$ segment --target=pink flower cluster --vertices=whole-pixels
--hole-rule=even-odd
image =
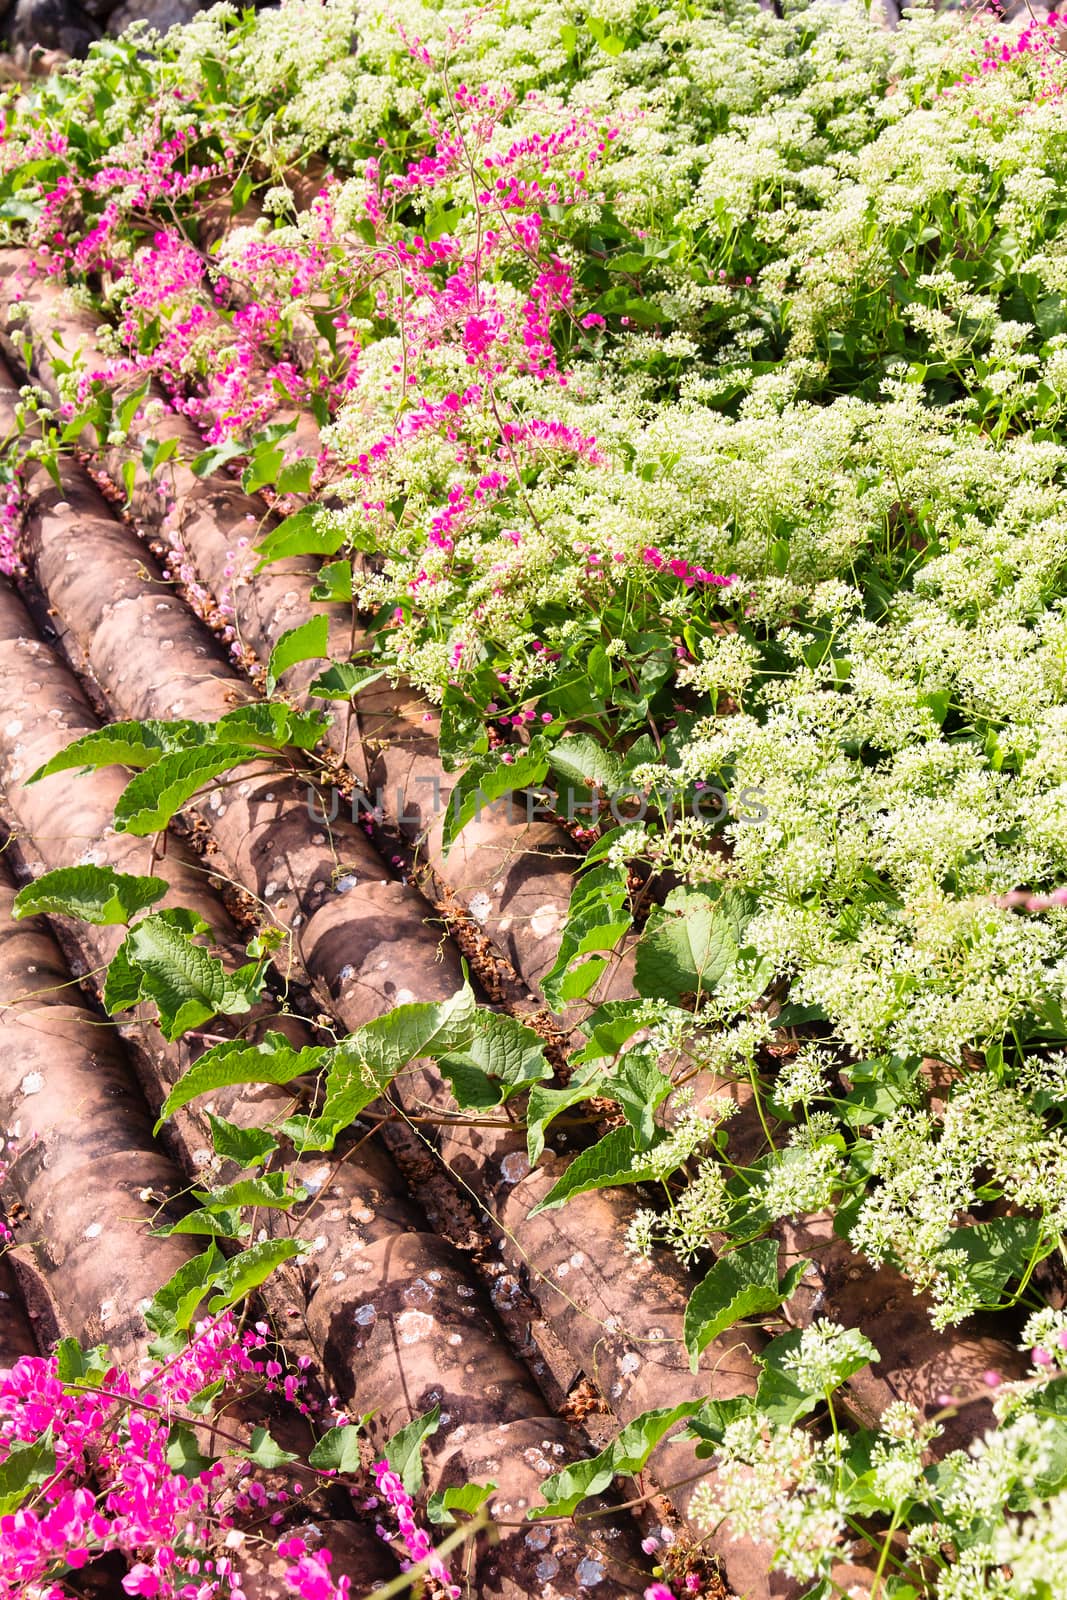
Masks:
[[[126,1593],[168,1600],[245,1600],[239,1574],[228,1554],[212,1553],[213,1535],[233,1522],[216,1497],[226,1466],[216,1461],[195,1477],[176,1472],[166,1460],[173,1426],[190,1402],[213,1384],[230,1397],[249,1376],[259,1382],[274,1364],[260,1358],[265,1334],[258,1329],[239,1334],[231,1314],[199,1324],[188,1348],[137,1382],[126,1372],[113,1367],[91,1386],[70,1389],[60,1378],[57,1357],[24,1357],[0,1376],[0,1463],[50,1433],[55,1463],[30,1504],[0,1517],[0,1600],[16,1600],[36,1585],[45,1600],[66,1593],[50,1581],[68,1568],[78,1570],[108,1551],[118,1551],[131,1562],[122,1586]],[[322,1557],[305,1558],[303,1549],[287,1580],[302,1600],[345,1600],[346,1585],[323,1587]]]
[[[1031,912],[1038,912],[1056,907],[1067,905],[1067,885],[1046,894],[1032,894],[1027,891],[1014,891],[997,898],[997,904],[1004,908],[1021,907]]]
[[[328,181],[295,229],[230,242],[223,269],[190,244],[173,219],[195,192],[168,190],[165,171],[189,160],[190,146],[161,125],[146,132],[137,150],[98,168],[92,188],[105,207],[81,242],[103,263],[115,226],[144,230],[141,215],[131,215],[130,192],[164,221],[132,257],[107,264],[113,303],[121,307],[120,336],[128,353],[89,378],[112,386],[149,376],[161,381],[173,407],[194,419],[208,443],[250,440],[281,404],[315,402],[320,415],[347,408],[336,438],[356,437],[348,460],[319,456],[315,487],[345,474],[366,524],[366,541],[411,563],[400,578],[410,597],[401,609],[409,623],[441,603],[442,579],[462,580],[464,563],[477,570],[479,538],[512,540],[516,554],[492,563],[493,594],[502,595],[527,564],[523,513],[535,517],[531,490],[576,469],[609,466],[595,438],[553,412],[552,397],[578,381],[561,354],[571,343],[586,349],[583,330],[605,328],[605,316],[581,305],[573,271],[560,247],[560,208],[599,197],[594,190],[625,127],[624,121],[527,93],[521,136],[509,126],[513,91],[490,83],[453,85],[418,41],[405,40],[414,60],[439,79],[421,108],[427,140],[402,171],[388,172],[388,146],[366,168],[362,238],[354,248],[350,221],[335,212],[337,185]],[[643,563],[692,589],[727,589],[735,579],[648,546]],[[396,347],[394,359],[366,361],[353,328],[368,322]],[[53,231],[77,200],[77,190],[60,179],[44,199]],[[457,232],[417,233],[409,218],[424,212],[465,217]],[[472,669],[479,653],[458,645],[450,663],[457,675]],[[589,580],[610,583],[611,568],[596,553],[587,557]],[[197,197],[218,184],[205,172]]]
[[[19,485],[13,481],[0,486],[0,572],[9,577],[17,570],[18,564],[17,548],[21,522]]]
[[[402,1563],[403,1570],[412,1564],[427,1562],[427,1572],[441,1584],[452,1600],[460,1600],[461,1590],[453,1582],[446,1566],[435,1553],[428,1533],[416,1524],[412,1499],[405,1489],[399,1475],[391,1469],[387,1461],[381,1460],[373,1465],[372,1471],[379,1494],[394,1515],[408,1559]],[[392,1536],[383,1524],[378,1524],[376,1530],[380,1538],[390,1543]]]
[[[332,1559],[329,1551],[308,1552],[303,1539],[292,1537],[279,1543],[278,1552],[282,1557],[295,1563],[286,1573],[286,1584],[300,1600],[347,1600],[350,1586],[350,1579],[344,1575],[334,1584],[328,1569]]]
[[[305,214],[297,242],[253,235],[228,252],[223,270],[197,249],[175,219],[193,202],[219,195],[234,162],[225,127],[175,125],[169,102],[133,141],[103,159],[87,181],[99,208],[82,223],[79,196],[86,186],[61,169],[42,190],[36,271],[102,273],[120,313],[119,334],[127,353],[82,380],[80,400],[99,382],[113,388],[148,376],[160,381],[174,408],[195,419],[207,443],[249,439],[281,404],[324,399],[330,412],[352,397],[368,423],[369,440],[346,469],[366,482],[362,507],[370,525],[390,532],[399,459],[430,433],[453,449],[460,481],[440,488],[448,503],[418,518],[429,547],[451,553],[460,531],[533,475],[575,462],[603,465],[595,440],[551,415],[518,414],[502,393],[502,379],[517,374],[556,388],[572,382],[557,356],[560,331],[604,326],[602,315],[577,307],[573,272],[553,247],[551,210],[590,199],[593,177],[623,129],[592,110],[568,108],[531,93],[523,106],[544,118],[543,126],[514,138],[505,126],[516,96],[504,86],[445,83],[441,101],[428,95],[422,110],[431,148],[396,174],[368,164],[365,208],[375,236],[368,249],[352,250],[350,234],[335,221],[333,185],[327,183]],[[479,213],[477,229],[428,239],[398,220],[412,202],[435,190],[454,192]],[[368,292],[383,333],[400,336],[404,356],[372,383],[362,372],[352,313],[365,318]],[[133,257],[113,247],[120,233],[143,233],[145,212],[162,219]],[[194,143],[218,135],[225,159],[209,169],[193,161]],[[460,350],[471,383],[457,393],[452,358]],[[406,41],[414,59],[432,72],[438,69],[418,41]]]
[[[644,563],[657,571],[663,570],[669,572],[690,588],[697,584],[726,589],[738,579],[736,573],[725,576],[716,574],[699,565],[693,565],[680,558],[666,559],[656,546],[647,546],[642,553]]]
[[[985,76],[1032,57],[1041,85],[1038,98],[1042,100],[1057,98],[1063,93],[1065,73],[1063,54],[1058,42],[1059,29],[1067,20],[1067,16],[1052,11],[1040,22],[1031,14],[1032,19],[1014,40],[1003,40],[998,34],[986,39],[980,49],[971,50],[976,59],[976,71],[963,74],[951,88],[977,83]]]

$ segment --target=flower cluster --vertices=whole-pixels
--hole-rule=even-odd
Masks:
[[[378,1493],[396,1521],[398,1534],[406,1554],[405,1569],[412,1564],[425,1563],[428,1575],[436,1580],[451,1600],[458,1600],[461,1593],[459,1586],[454,1584],[445,1564],[435,1553],[428,1533],[416,1523],[412,1498],[407,1492],[399,1475],[384,1460],[374,1463],[372,1471]],[[378,1535],[388,1542],[394,1537],[384,1525],[378,1524]]]
[[[201,1324],[182,1353],[135,1376],[108,1364],[105,1351],[91,1353],[101,1361],[78,1380],[60,1372],[60,1357],[24,1357],[0,1377],[0,1460],[16,1468],[26,1459],[40,1463],[33,1502],[0,1516],[0,1595],[9,1600],[32,1592],[56,1600],[67,1591],[54,1579],[67,1570],[77,1571],[111,1550],[126,1556],[130,1566],[121,1584],[126,1594],[178,1600],[243,1600],[240,1572],[229,1553],[241,1543],[232,1527],[223,1461],[214,1461],[195,1474],[175,1469],[171,1448],[174,1427],[188,1425],[189,1409],[205,1391],[218,1389],[231,1398],[249,1380],[259,1381],[276,1363],[263,1359],[264,1334],[256,1330],[240,1333],[231,1313]],[[280,1554],[301,1557],[286,1572],[290,1588],[305,1600],[344,1600],[347,1580],[328,1584],[321,1554],[310,1558],[292,1540]]]
[[[519,0],[466,13],[450,3],[289,0],[253,19],[219,6],[173,36],[118,44],[7,107],[0,157],[6,229],[110,320],[107,364],[66,374],[70,412],[118,435],[123,414],[150,457],[153,421],[138,392],[149,378],[203,431],[206,466],[240,469],[247,489],[313,497],[300,522],[332,557],[315,595],[355,605],[377,667],[439,704],[446,763],[595,775],[635,783],[646,815],[627,818],[596,865],[614,933],[636,908],[638,1007],[596,1018],[612,1045],[594,1081],[626,1110],[635,1176],[660,1184],[664,1206],[639,1206],[626,1243],[639,1256],[665,1245],[691,1265],[718,1231],[742,1249],[761,1231],[841,1205],[853,1245],[908,1275],[940,1326],[1021,1300],[1067,1226],[1064,1136],[1067,882],[1067,268],[1061,16],[989,29],[921,8],[893,33],[857,4],[773,17],[747,2],[662,7],[617,0],[588,18],[559,0]],[[1054,1420],[1027,1406],[1065,1367],[1059,1314],[1039,1309],[1023,1331],[1035,1368],[1024,1384],[995,1386],[1000,1429],[929,1474],[930,1425],[898,1406],[854,1450],[838,1428],[830,1391],[873,1354],[859,1334],[825,1323],[788,1336],[775,1355],[782,1394],[802,1392],[809,1411],[730,1414],[707,1516],[771,1543],[773,1561],[803,1582],[826,1579],[854,1523],[897,1528],[928,1595],[1041,1596],[1033,1543],[1054,1554],[1065,1541]],[[380,1462],[375,1474],[408,1559],[450,1583],[397,1475]],[[699,1073],[730,1081],[721,1110],[634,1103]],[[228,563],[227,617],[255,559],[252,528]],[[12,561],[16,498],[9,490],[0,514],[0,564]],[[305,1584],[330,1583],[319,1559],[293,1548]],[[136,1551],[135,1582],[162,1584],[167,1574]],[[833,1427],[820,1433],[804,1421],[821,1405]],[[198,581],[179,550],[170,570]]]

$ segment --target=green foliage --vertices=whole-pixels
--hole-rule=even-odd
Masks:
[[[213,1147],[218,1155],[236,1161],[241,1168],[260,1166],[278,1147],[277,1141],[264,1130],[256,1128],[242,1128],[207,1111],[207,1119],[211,1128]]]
[[[692,1370],[697,1371],[700,1352],[724,1331],[742,1319],[775,1310],[791,1295],[810,1266],[808,1262],[795,1263],[780,1284],[778,1276],[778,1247],[775,1240],[756,1240],[721,1258],[693,1292],[686,1307],[684,1337]]]
[[[570,1516],[584,1499],[607,1490],[616,1474],[629,1474],[641,1471],[654,1449],[676,1424],[699,1410],[700,1401],[692,1401],[672,1407],[651,1410],[636,1418],[623,1429],[612,1443],[596,1456],[579,1462],[545,1479],[540,1486],[545,1505],[532,1507],[527,1515],[532,1519],[547,1516]]]
[[[427,1504],[427,1518],[434,1525],[454,1526],[457,1520],[456,1511],[472,1515],[478,1511],[491,1496],[496,1487],[495,1482],[484,1485],[472,1483],[454,1485],[430,1495]]]
[[[628,883],[625,868],[598,864],[578,878],[572,894],[556,960],[551,969],[541,980],[541,988],[550,1004],[559,1007],[586,994],[607,963],[599,955],[574,967],[579,958],[603,951],[613,951],[630,928],[631,919],[628,908]]]
[[[262,1040],[252,1044],[240,1039],[223,1041],[204,1052],[193,1065],[177,1082],[161,1108],[157,1129],[177,1110],[199,1096],[230,1085],[241,1083],[262,1083],[285,1084],[304,1074],[318,1071],[328,1056],[327,1048],[312,1046],[297,1051],[283,1034],[268,1031]]]
[[[362,667],[346,662],[336,662],[315,678],[310,686],[309,692],[319,698],[351,700],[364,688],[379,680],[384,674],[384,669]]]
[[[209,744],[193,749],[169,752],[131,780],[116,806],[115,825],[117,831],[143,836],[158,832],[166,827],[174,816],[203,787],[247,758],[246,752],[239,746]]]
[[[347,541],[344,529],[323,520],[316,508],[306,508],[288,517],[264,537],[256,547],[260,558],[258,571],[274,562],[293,557],[308,555],[336,555]]]
[[[39,913],[58,914],[100,925],[129,924],[138,913],[153,904],[166,893],[167,884],[158,877],[138,876],[117,872],[109,866],[82,865],[77,867],[56,869],[43,875],[21,889],[15,897],[13,915],[18,918]]]
[[[268,1470],[275,1470],[299,1458],[295,1453],[287,1451],[280,1447],[267,1430],[261,1426],[253,1427],[248,1455],[249,1460]]]
[[[5,1460],[0,1463],[0,1515],[7,1515],[15,1511],[28,1499],[35,1489],[56,1470],[56,1453],[50,1433],[30,1444],[14,1443]]]
[[[696,1008],[738,964],[747,914],[738,897],[727,895],[716,901],[701,894],[674,890],[663,907],[654,910],[636,950],[635,985],[643,996]],[[771,975],[768,967],[762,971],[765,981]]]
[[[136,769],[152,767],[168,750],[179,747],[183,736],[195,737],[196,725],[191,723],[171,724],[149,721],[113,723],[75,739],[61,752],[37,769],[26,781],[29,785],[63,771],[74,770],[86,771],[117,764]]]
[[[392,1435],[383,1448],[383,1454],[393,1471],[398,1474],[408,1494],[415,1495],[421,1490],[424,1474],[421,1453],[421,1444],[439,1430],[441,1415],[441,1404],[436,1404],[429,1411],[414,1419]]]
[[[308,1457],[310,1465],[323,1469],[331,1469],[340,1473],[349,1474],[358,1471],[362,1463],[361,1452],[361,1430],[357,1427],[347,1425],[331,1427],[317,1442]]]
[[[259,1287],[277,1266],[297,1255],[302,1247],[301,1241],[287,1238],[266,1240],[248,1247],[233,1257],[220,1269],[212,1273],[209,1286],[216,1291],[208,1303],[208,1309],[213,1315],[244,1299],[250,1292]]]
[[[543,1039],[532,1029],[524,1026],[506,1014],[482,1011],[477,1014],[466,1047],[449,1050],[437,1057],[440,1070],[450,1081],[454,1096],[462,1109],[487,1108],[505,1101],[551,1075],[551,1069],[545,1059]]]
[[[267,677],[267,693],[273,693],[278,680],[287,669],[296,663],[325,656],[328,646],[328,619],[325,614],[318,614],[281,635],[271,653]]]
[[[188,1332],[205,1297],[226,1265],[225,1258],[212,1242],[206,1251],[184,1263],[156,1293],[144,1314],[146,1324],[158,1337],[155,1348],[160,1354],[181,1346],[182,1340],[175,1346],[172,1342]]]
[[[605,1188],[642,1182],[654,1175],[654,1168],[636,1159],[632,1128],[615,1128],[589,1149],[582,1151],[570,1161],[564,1172],[541,1201],[532,1208],[531,1215],[560,1206],[568,1199],[582,1193]]]
[[[112,1014],[130,1009],[144,1001],[152,1003],[158,1011],[158,1024],[166,1040],[174,1040],[220,1013],[239,1014],[249,1011],[260,996],[264,979],[264,961],[256,960],[231,972],[195,938],[210,932],[200,919],[183,910],[169,910],[149,915],[130,930],[110,966],[105,987],[104,1004]]]
[[[462,830],[486,809],[490,815],[501,802],[506,806],[511,795],[516,791],[536,785],[547,771],[547,760],[542,742],[536,740],[533,745],[508,765],[495,760],[478,761],[464,772],[450,792],[443,822],[443,847],[446,857]],[[442,754],[446,747],[442,742]]]

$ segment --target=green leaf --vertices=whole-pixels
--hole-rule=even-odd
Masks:
[[[252,748],[266,746],[277,751],[289,746],[308,751],[322,738],[328,726],[329,719],[323,712],[298,712],[280,701],[247,704],[227,713],[214,724],[204,725],[211,743],[247,745]]]
[[[353,598],[351,561],[340,560],[322,565],[309,592],[309,599],[316,601],[325,601],[341,603],[351,603]]]
[[[791,1426],[799,1417],[812,1411],[823,1401],[823,1391],[813,1392],[805,1388],[786,1364],[787,1359],[795,1357],[800,1347],[803,1336],[802,1330],[792,1330],[770,1342],[758,1356],[762,1369],[755,1399],[755,1409],[784,1426]],[[849,1329],[835,1339],[833,1364],[829,1386],[833,1390],[870,1362],[878,1359],[878,1352],[858,1329]]]
[[[624,781],[623,764],[617,756],[588,735],[573,735],[560,740],[549,752],[548,763],[564,781],[584,787],[594,785],[610,794],[619,790]]]
[[[610,26],[589,16],[585,21],[589,32],[600,49],[611,58],[619,55],[626,49],[626,42],[624,38],[612,32]]]
[[[442,836],[443,851],[446,857],[460,833],[480,811],[514,792],[538,783],[545,775],[548,763],[538,740],[508,765],[498,759],[490,766],[478,765],[471,768],[458,779],[449,795],[444,817]]]
[[[239,1238],[249,1236],[252,1225],[242,1222],[239,1211],[218,1210],[214,1211],[200,1208],[191,1212],[174,1224],[150,1230],[152,1237],[167,1237],[173,1235],[201,1235],[223,1238]]]
[[[250,461],[241,475],[241,484],[244,491],[250,494],[267,485],[275,482],[284,464],[284,450],[280,445],[262,444],[255,448]]]
[[[708,994],[737,961],[739,949],[735,925],[731,918],[701,894],[688,894],[683,898],[681,915],[656,907],[637,946],[635,961],[635,986],[642,997],[664,999],[673,1004]]]
[[[856,1084],[845,1097],[835,1100],[835,1114],[852,1128],[862,1128],[874,1125],[895,1114],[910,1098],[910,1084],[880,1082],[876,1079]]]
[[[170,1430],[166,1452],[166,1463],[177,1476],[192,1480],[199,1478],[213,1463],[213,1458],[204,1456],[200,1450],[195,1431],[186,1424],[175,1424]]]
[[[454,1526],[457,1518],[451,1513],[458,1511],[474,1514],[489,1499],[496,1487],[495,1481],[484,1485],[473,1483],[451,1486],[430,1496],[427,1503],[427,1518],[433,1525]]]
[[[235,1161],[243,1168],[258,1166],[278,1148],[277,1141],[266,1130],[258,1128],[242,1128],[209,1112],[207,1116],[210,1124],[214,1149],[221,1156]]]
[[[150,380],[146,378],[118,407],[115,416],[117,427],[124,435],[128,433],[136,414],[149,392],[150,386]]]
[[[362,1464],[359,1428],[350,1424],[331,1428],[316,1444],[308,1457],[310,1465],[322,1469],[333,1469],[338,1472],[348,1474],[360,1472]]]
[[[296,1454],[282,1449],[263,1426],[255,1426],[252,1431],[248,1459],[267,1470],[275,1470],[292,1461],[299,1459]]]
[[[693,1399],[670,1408],[660,1408],[643,1413],[623,1428],[615,1440],[596,1456],[576,1463],[544,1480],[540,1488],[546,1504],[529,1509],[527,1516],[531,1520],[546,1516],[571,1516],[583,1499],[607,1490],[616,1475],[632,1474],[643,1470],[653,1450],[677,1422],[694,1414],[704,1402]]]
[[[286,519],[266,535],[255,549],[260,558],[255,571],[260,571],[273,562],[291,557],[306,555],[336,555],[346,542],[346,531],[338,523],[330,524],[325,521],[320,507],[303,508]]]
[[[217,1274],[224,1266],[226,1260],[212,1242],[205,1251],[182,1265],[168,1281],[159,1289],[144,1313],[145,1322],[150,1329],[163,1335],[168,1335],[175,1331],[184,1332],[188,1330],[200,1305]]]
[[[571,967],[553,984],[552,1003],[562,1008],[569,1003],[587,996],[608,966],[607,956],[592,956]],[[617,937],[621,938],[628,924],[619,926],[622,930]]]
[[[1044,1230],[1040,1219],[1021,1217],[997,1217],[989,1221],[955,1229],[947,1238],[943,1247],[945,1251],[962,1251],[967,1258],[962,1274],[968,1284],[979,1294],[984,1305],[996,1306],[1007,1283],[1021,1276],[1039,1245]]]
[[[222,963],[188,935],[179,916],[167,910],[145,918],[131,929],[121,948],[124,978],[127,970],[139,974],[139,999],[152,1001],[158,1009],[160,1029],[169,1042],[218,1014],[243,1014],[252,1008],[263,987],[263,963],[254,963],[228,975]]]
[[[127,925],[138,911],[145,909],[166,893],[167,885],[160,878],[119,873],[109,866],[80,865],[48,872],[20,890],[14,900],[13,913],[15,919],[38,913],[59,914],[97,925]]]
[[[197,477],[206,477],[213,473],[221,466],[245,454],[246,446],[229,439],[198,454],[191,463],[191,470]]]
[[[297,1051],[285,1036],[276,1032],[268,1032],[262,1041],[253,1044],[242,1040],[227,1040],[207,1050],[173,1087],[162,1107],[155,1129],[156,1134],[170,1115],[199,1096],[229,1085],[241,1083],[285,1084],[302,1074],[319,1070],[329,1053],[327,1047],[309,1046]]]
[[[728,1426],[743,1416],[752,1414],[755,1408],[754,1398],[750,1396],[738,1396],[719,1401],[711,1400],[705,1402],[698,1413],[691,1418],[685,1436],[693,1436],[704,1442],[698,1446],[695,1453],[698,1457],[705,1458],[717,1452]]]
[[[176,455],[180,447],[180,439],[176,436],[164,440],[148,439],[143,446],[141,460],[144,469],[152,479],[162,466]]]
[[[573,1064],[579,1065],[617,1056],[632,1036],[647,1025],[647,1003],[639,999],[622,1001],[609,1001],[600,1006],[582,1025],[588,1036],[587,1043],[572,1058]]]
[[[460,1054],[452,1054],[442,1058],[439,1064],[443,1075],[449,1082],[457,1106],[462,1110],[486,1110],[501,1104],[502,1094],[501,1086],[492,1082],[485,1073],[472,1061]]]
[[[698,1370],[700,1352],[717,1336],[743,1318],[775,1310],[793,1291],[810,1264],[806,1261],[795,1265],[780,1285],[778,1278],[778,1245],[774,1239],[761,1239],[730,1253],[718,1260],[690,1297],[684,1318],[684,1339],[693,1373]]]
[[[448,1052],[438,1057],[442,1073],[453,1082],[453,1091],[461,1107],[471,1104],[486,1106],[498,1104],[537,1081],[551,1077],[552,1071],[544,1056],[544,1042],[538,1034],[504,1013],[480,1011],[476,1015],[473,1035],[462,1053]],[[472,1100],[461,1099],[459,1087],[461,1081],[476,1097]]]
[[[544,1150],[546,1130],[555,1117],[573,1105],[599,1094],[603,1080],[600,1076],[589,1077],[561,1088],[548,1087],[537,1084],[531,1091],[526,1111],[528,1157],[531,1167],[537,1164]]]
[[[62,1384],[72,1384],[76,1378],[81,1378],[85,1367],[85,1353],[77,1340],[67,1337],[56,1346],[56,1375]]]
[[[588,1191],[646,1181],[650,1175],[649,1168],[642,1166],[635,1153],[633,1130],[628,1125],[611,1131],[595,1145],[581,1152],[571,1160],[565,1171],[542,1201],[532,1208],[530,1215],[558,1207],[571,1197]]]
[[[0,1515],[7,1515],[17,1510],[37,1487],[48,1479],[55,1471],[56,1460],[50,1427],[41,1439],[28,1444],[14,1443],[7,1458],[0,1465]]]
[[[33,773],[26,781],[30,785],[56,773],[74,769],[87,771],[118,764],[134,769],[149,768],[172,746],[159,731],[165,724],[146,722],[115,723],[93,731],[73,741]]]
[[[314,461],[309,457],[295,459],[285,463],[277,477],[277,485],[278,493],[284,495],[290,494],[307,495],[310,491],[314,468]]]
[[[383,677],[385,669],[357,665],[349,662],[336,662],[310,684],[309,693],[323,699],[350,700],[362,690]]]
[[[93,1374],[103,1374],[113,1363],[107,1347],[102,1345],[84,1351],[76,1339],[67,1337],[60,1340],[55,1350],[57,1376],[64,1385],[72,1385]]]
[[[423,1473],[421,1446],[424,1440],[437,1432],[440,1424],[441,1406],[436,1403],[431,1410],[414,1419],[392,1436],[383,1447],[383,1454],[393,1471],[397,1473],[409,1495],[415,1496],[422,1487]]]
[[[175,815],[206,783],[249,760],[248,751],[237,745],[206,745],[204,747],[168,752],[146,770],[136,775],[123,792],[115,809],[115,831],[144,836],[164,829]]]
[[[482,711],[458,685],[450,684],[445,688],[442,700],[438,741],[442,764],[446,772],[451,772],[488,750],[488,740]]]
[[[208,1191],[194,1190],[194,1197],[205,1205],[222,1208],[251,1206],[286,1210],[298,1201],[307,1198],[307,1191],[301,1187],[289,1188],[289,1173],[272,1171],[259,1177],[239,1180],[234,1183]]]
[[[442,1054],[466,1047],[473,1034],[477,1009],[471,989],[467,985],[442,1003],[414,1003],[398,1007],[358,1029],[330,1051],[325,1093],[319,1117],[307,1121],[305,1138],[297,1143],[302,1148],[330,1148],[335,1135],[387,1089],[393,1078],[413,1060],[423,1055]]]
[[[277,641],[270,656],[266,684],[267,695],[273,694],[278,680],[288,668],[300,662],[323,657],[327,653],[329,627],[327,615],[321,613],[311,617],[303,623],[283,633]]]
[[[810,1394],[798,1383],[793,1374],[782,1366],[782,1358],[796,1351],[802,1335],[800,1330],[793,1330],[768,1343],[760,1356],[761,1370],[755,1401],[755,1408],[774,1422],[787,1427],[822,1403],[822,1394]]]
[[[614,867],[604,864],[582,874],[573,890],[555,964],[541,980],[541,988],[550,1005],[560,1007],[568,997],[564,990],[564,980],[572,963],[582,956],[597,952],[613,950],[628,931],[632,920],[628,910],[628,877],[625,867]]]
[[[670,1077],[663,1073],[654,1058],[634,1050],[628,1053],[620,1063],[616,1072],[604,1080],[601,1092],[619,1103],[628,1122],[634,1130],[636,1144],[639,1149],[648,1149],[655,1136],[654,1112],[669,1096],[674,1086]]]
[[[108,967],[103,994],[103,1005],[108,1014],[112,1015],[135,1008],[141,1001],[141,974],[129,963],[125,941],[115,953]]]
[[[215,1277],[214,1284],[217,1292],[209,1302],[209,1311],[214,1315],[234,1304],[260,1285],[278,1265],[298,1254],[305,1246],[299,1241],[290,1239],[268,1240],[253,1246],[231,1259]]]

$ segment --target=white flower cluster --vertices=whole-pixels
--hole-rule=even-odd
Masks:
[[[879,1183],[866,1194],[851,1234],[853,1243],[875,1261],[899,1261],[918,1291],[929,1290],[935,1302],[934,1321],[939,1326],[964,1319],[983,1303],[981,1281],[972,1276],[965,1252],[950,1245],[950,1235],[981,1202],[981,1195],[994,1185],[1013,1208],[1037,1212],[1050,1237],[1067,1228],[1067,1138],[1052,1130],[1018,1090],[996,1084],[991,1076],[979,1072],[964,1079],[950,1099],[942,1117],[907,1106],[871,1132],[870,1171]]]

